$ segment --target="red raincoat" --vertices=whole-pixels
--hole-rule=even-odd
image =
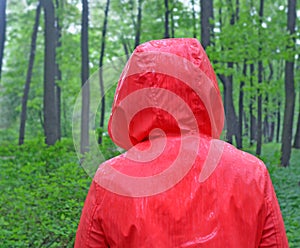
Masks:
[[[236,149],[231,145],[219,140],[223,125],[224,116],[222,102],[215,74],[203,49],[196,39],[167,39],[148,42],[137,47],[124,69],[117,88],[108,129],[112,140],[119,146],[125,148],[127,152],[102,164],[96,172],[85,203],[76,236],[75,247],[131,247],[135,248],[148,247],[168,248],[179,247],[228,247],[232,248],[261,247],[288,247],[282,216],[268,172],[263,162],[251,155]]]

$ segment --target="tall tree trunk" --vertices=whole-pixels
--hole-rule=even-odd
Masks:
[[[249,105],[250,113],[250,145],[252,146],[254,142],[256,139],[256,119],[253,112],[253,106],[254,102],[256,102],[255,96],[252,96],[251,94],[250,101],[250,107]],[[255,68],[254,67],[254,63],[250,64],[250,86],[253,87],[253,81]]]
[[[241,135],[239,131],[238,125],[238,121],[234,106],[233,97],[233,77],[232,75],[226,76],[228,75],[218,74],[218,76],[220,79],[224,87],[224,99],[225,109],[226,119],[227,129],[226,138],[229,143],[233,143],[233,136],[235,136],[237,147],[241,147]],[[228,0],[230,1],[227,1],[227,5],[229,6],[231,14],[230,23],[232,27],[235,23],[235,11],[233,10],[232,1]],[[233,62],[229,62],[228,61],[227,66],[231,72],[233,69],[234,64]],[[204,39],[204,45],[208,41]],[[219,13],[223,12],[220,9]],[[230,46],[228,49],[232,49]],[[220,19],[221,21],[221,16]]]
[[[260,155],[261,154],[262,140],[262,93],[260,88],[258,89],[257,108],[257,137],[256,135],[257,140],[256,151],[256,155]],[[259,53],[258,70],[258,85],[262,84],[263,78],[263,63],[261,59],[262,47],[261,41],[260,43],[259,41],[258,55]],[[258,35],[260,40],[262,41],[261,37],[262,37],[261,31],[262,27],[262,21],[264,9],[264,0],[260,0],[259,19],[259,26],[258,30],[259,34]]]
[[[68,135],[70,130],[69,129],[67,123],[68,119],[67,114],[67,105],[66,101],[67,102],[63,96],[62,101],[62,114],[63,118],[62,125],[62,132],[63,130],[62,134],[67,137]]]
[[[169,12],[170,12],[171,26],[171,38],[174,38],[175,36],[175,29],[174,14],[174,10],[173,12],[174,6],[174,2],[175,1],[171,0],[171,8]]]
[[[169,0],[164,0],[165,8],[165,31],[164,38],[168,38],[170,37],[169,30]]]
[[[275,130],[275,123],[273,120],[270,124],[269,130],[270,129],[269,133],[269,137],[268,142],[273,142],[274,138]]]
[[[245,83],[244,79],[240,82],[239,99],[239,114],[238,118],[239,132],[240,134],[239,139],[240,139],[238,143],[240,144],[240,147],[238,148],[242,148],[243,144],[242,138],[243,136],[243,122],[244,104],[244,89]],[[243,75],[246,79],[247,70],[247,67],[246,60],[244,60],[243,67]]]
[[[213,21],[213,0],[200,0],[201,16],[201,42],[204,49],[211,44],[211,34],[213,30],[213,26],[211,22],[212,19]]]
[[[275,126],[274,117],[276,114],[274,110],[270,113],[268,106],[269,104],[269,94],[267,91],[266,93],[264,105],[265,118],[264,123],[264,132],[265,140],[268,142],[272,142],[274,135],[274,128]],[[267,84],[270,84],[272,80],[274,74],[273,65],[271,61],[269,61],[269,65],[270,73],[267,80]]]
[[[264,142],[267,141],[268,143],[269,135],[269,118],[267,114],[267,112],[265,112],[265,114],[262,125],[262,133]]]
[[[125,39],[123,38],[121,38],[123,47],[127,60],[128,60],[130,56],[129,51],[128,44],[127,44]]]
[[[58,122],[57,127],[58,139],[61,139],[61,87],[56,82],[56,99],[57,119],[58,119],[57,122]],[[56,38],[56,44],[57,48],[60,48],[62,45],[61,40],[62,32],[62,28],[60,22],[60,15],[59,17],[57,13],[56,18],[56,29],[57,33]],[[59,82],[61,82],[62,78],[62,76],[58,61],[56,61],[56,80]],[[60,5],[59,0],[56,0],[56,8],[58,11],[61,6]]]
[[[248,120],[247,115],[245,111],[243,113],[243,118],[244,128],[243,135],[247,135],[245,136],[249,137],[249,118]]]
[[[196,17],[195,4],[195,0],[191,0],[192,8],[192,12],[193,28],[193,38],[197,38],[197,34],[196,21]]]
[[[299,103],[298,108],[299,108],[298,112],[299,110],[298,116],[297,127],[295,136],[293,146],[295,148],[300,149],[300,91],[298,95],[299,95],[298,101],[299,99]]]
[[[134,45],[135,49],[140,43],[141,26],[142,18],[142,0],[138,0],[138,7],[137,20],[136,25],[135,42],[135,47]],[[107,19],[107,14],[105,10],[105,19]],[[109,5],[109,3],[106,4]]]
[[[52,0],[41,0],[41,3],[44,9],[45,15],[45,47],[44,70],[44,128],[46,140],[45,139],[46,144],[51,145],[55,144],[58,139],[57,126],[58,125],[57,118],[57,109],[53,106],[55,106],[55,78],[56,64],[55,60],[56,50],[56,40],[55,17],[55,13],[54,6]]]
[[[233,143],[233,136],[235,136],[237,144],[237,147],[241,147],[240,141],[240,137],[238,125],[238,121],[235,110],[233,100],[233,91],[232,76],[225,76],[221,74],[217,74],[220,79],[224,87],[225,97],[224,95],[225,99],[224,101],[226,105],[225,109],[226,119],[227,128],[226,139],[229,143]],[[228,67],[231,68],[233,67]]]
[[[284,101],[280,98],[282,98],[282,95],[279,91],[278,93],[275,97],[275,102],[277,107],[276,110],[276,142],[279,143],[281,142],[281,135],[282,137],[281,131],[281,127],[284,125],[281,125],[281,111],[282,101]],[[279,81],[280,81],[281,78],[284,77],[284,61],[282,58],[277,65],[276,72],[276,80]]]
[[[39,24],[39,23],[41,8],[40,2],[38,2],[33,30],[31,40],[31,46],[29,60],[27,72],[25,85],[22,100],[22,106],[20,122],[19,137],[19,145],[21,145],[24,143],[25,131],[26,120],[27,110],[27,104],[30,87],[30,83],[31,81],[34,62],[35,56],[36,46],[36,42]]]
[[[277,120],[276,136],[276,142],[279,143],[280,134],[281,118],[281,102],[279,99],[277,102],[277,116],[276,114]]]
[[[82,0],[82,12],[81,45],[81,71],[82,93],[82,98],[81,121],[81,135],[80,150],[82,154],[83,154],[89,150],[89,119],[90,97],[90,89],[88,84],[85,85],[89,77],[89,59],[88,36],[88,24],[89,26],[88,19],[89,12],[88,5],[88,0]]]
[[[292,133],[293,127],[293,121],[295,102],[295,97],[294,74],[294,56],[291,56],[290,60],[287,60],[285,66],[285,105],[284,118],[282,138],[281,157],[281,166],[288,166],[291,154]],[[295,34],[296,11],[296,0],[288,0],[288,11],[287,15],[288,21],[288,30],[291,35]],[[295,40],[293,37],[293,45],[288,45],[287,50],[295,49]]]
[[[102,136],[104,124],[105,112],[105,98],[104,91],[103,72],[103,63],[105,48],[105,41],[107,28],[108,14],[109,10],[110,0],[107,0],[105,10],[104,17],[104,21],[102,31],[102,39],[100,56],[99,63],[99,73],[101,100],[101,107],[100,126],[100,130],[98,138],[98,143],[101,144],[102,142]],[[140,22],[138,19],[137,26],[137,30],[140,29]],[[135,42],[139,42],[139,38],[136,37],[136,38]],[[141,15],[141,12],[140,14],[137,15]],[[141,31],[136,31],[139,32]]]
[[[1,81],[2,70],[3,58],[4,52],[4,48],[6,36],[6,0],[0,0],[0,79]]]
[[[294,139],[293,147],[297,149],[300,149],[300,91],[299,89],[298,92],[298,117],[296,133]],[[298,88],[300,89],[300,84],[298,81]],[[300,61],[299,57],[298,56],[298,61]],[[299,69],[299,66],[297,66],[297,69]]]

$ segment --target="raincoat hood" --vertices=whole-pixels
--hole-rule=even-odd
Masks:
[[[148,139],[152,131],[159,129],[167,136],[173,136],[198,133],[213,138],[219,138],[222,131],[224,120],[224,115],[222,102],[215,74],[207,56],[204,50],[198,40],[190,38],[172,39],[156,40],[145,43],[137,47],[128,61],[120,77],[117,88],[108,127],[109,134],[113,141],[119,146],[123,148],[128,149],[134,145]]]

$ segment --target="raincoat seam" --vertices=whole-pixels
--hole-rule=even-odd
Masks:
[[[273,197],[268,195],[265,192],[265,202],[267,203],[267,207],[270,212],[272,220],[272,224],[273,224],[272,228],[273,228],[275,232],[276,246],[276,247],[280,247],[279,244],[281,243],[279,239],[278,234],[280,233],[278,225],[279,222],[277,218],[276,219],[275,211],[273,207],[272,200]],[[269,170],[265,169],[264,178],[265,176],[265,182],[268,182],[267,177],[268,179],[268,174],[267,176],[268,171]]]
[[[95,221],[93,221],[96,211],[96,210],[98,206],[96,203],[93,208],[93,209],[90,222],[89,225],[88,231],[87,234],[86,247],[88,247],[90,240],[90,236],[91,230],[93,226],[93,222]]]
[[[271,200],[267,199],[266,200],[267,204],[269,209],[270,209],[270,212],[272,220],[273,228],[275,232],[276,244],[277,244],[276,247],[281,247],[279,246],[280,242],[278,235],[279,231],[278,230],[278,222],[276,217],[274,213],[274,208],[272,206]]]
[[[102,199],[101,204],[99,204],[97,203],[97,199],[100,199],[98,198],[99,192],[98,185],[94,180],[91,182],[95,184],[95,200],[91,216],[91,220],[89,224],[89,227],[87,233],[86,247],[89,247],[90,237],[91,230],[93,226],[94,222],[94,219],[96,215],[98,207],[100,207],[100,205],[102,205],[103,199],[103,197],[100,198]],[[106,236],[105,238],[105,243],[107,243]],[[102,225],[101,228],[102,230]]]

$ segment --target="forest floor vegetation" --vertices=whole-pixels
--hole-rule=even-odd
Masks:
[[[68,139],[60,141],[54,146],[48,147],[43,144],[43,139],[37,139],[26,143],[22,146],[12,145],[0,145],[0,242],[2,248],[11,247],[73,247],[74,239],[82,208],[91,180],[80,165],[79,161],[74,149],[72,140]],[[261,158],[266,164],[270,173],[281,208],[289,241],[291,248],[300,247],[300,150],[293,150],[290,166],[286,168],[278,166],[280,159],[280,145],[273,143],[263,145],[263,150]],[[102,148],[104,155],[108,158],[118,153],[107,137]],[[253,148],[247,148],[247,152],[254,152]]]

